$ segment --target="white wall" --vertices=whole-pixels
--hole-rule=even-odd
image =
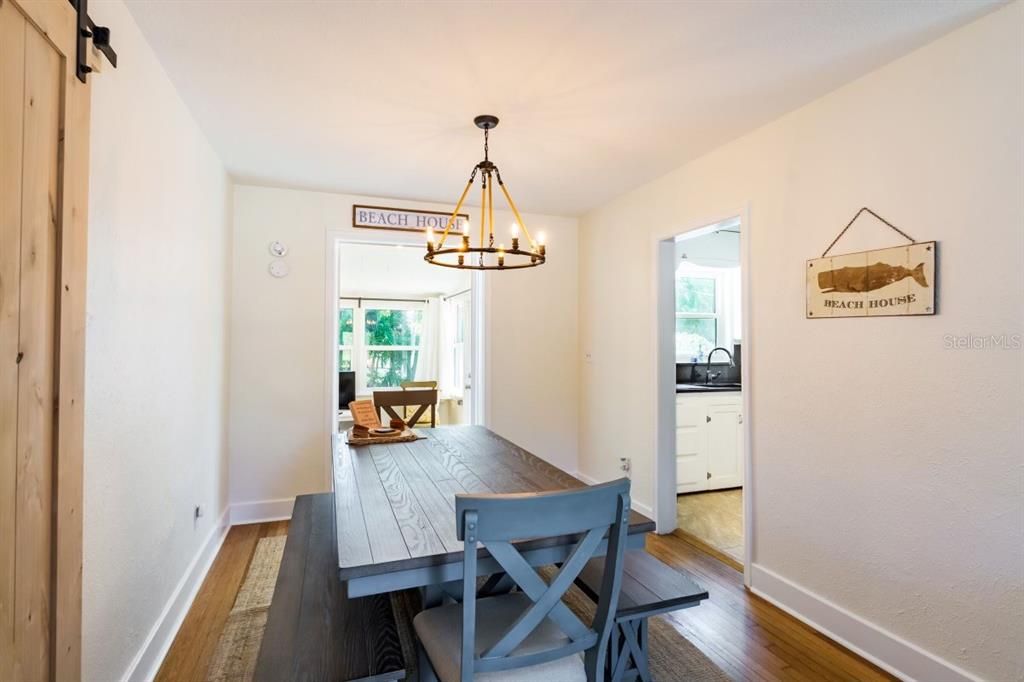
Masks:
[[[1024,89],[1022,5],[1018,1],[584,216],[580,227],[581,351],[592,359],[581,364],[580,461],[583,472],[597,479],[612,478],[620,454],[633,453],[635,494],[641,502],[651,504],[654,438],[636,438],[654,425],[654,241],[750,207],[750,224],[742,228],[752,250],[751,384],[753,411],[754,587],[911,678],[959,680],[953,666],[990,680],[1024,680],[1020,637],[1024,629],[1024,484],[1024,366],[1021,349],[948,350],[945,335],[1021,334],[1024,329],[1024,169]],[[917,318],[806,320],[804,314],[804,259],[817,256],[856,211],[866,204],[917,238],[940,241],[939,315]],[[898,244],[899,237],[863,219],[838,246],[840,252]],[[618,377],[613,392],[630,400],[608,401],[609,376]]]
[[[223,167],[172,86],[122,2],[91,2],[90,14],[100,24],[112,27],[120,66],[92,76],[92,106],[86,360],[83,611],[83,678],[99,682],[119,679],[128,672],[142,677],[157,660],[194,582],[221,536],[219,524],[227,505],[226,400],[230,182]],[[205,516],[193,524],[193,505],[204,506]]]
[[[339,280],[339,294],[343,296],[392,296],[400,298],[413,298],[438,295],[449,295],[471,288],[471,271],[427,266],[423,260],[424,250],[417,246],[398,246],[363,244],[346,244],[338,250],[338,271],[345,276]]]
[[[424,236],[351,228],[352,203],[446,210],[451,206],[357,196],[244,186],[235,187],[232,293],[230,435],[232,519],[247,520],[288,513],[293,496],[330,489],[326,475],[329,432],[326,415],[326,320],[327,234],[332,231],[355,240],[424,245]],[[524,214],[531,231],[546,231],[549,259],[543,267],[487,275],[485,308],[489,358],[487,377],[489,414],[485,420],[492,429],[567,470],[575,470],[577,454],[577,220]],[[276,239],[288,244],[289,277],[274,280],[268,273],[268,243]],[[496,225],[511,225],[511,215],[496,210]]]

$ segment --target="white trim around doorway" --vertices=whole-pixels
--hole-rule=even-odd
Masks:
[[[741,350],[741,368],[744,450],[743,521],[744,545],[744,582],[749,588],[754,554],[753,481],[753,431],[751,364],[752,335],[751,330],[752,290],[751,286],[750,203],[740,209],[724,213],[655,235],[650,249],[653,265],[651,286],[655,332],[651,354],[654,359],[652,389],[655,408],[652,412],[655,459],[653,468],[654,517],[658,534],[671,533],[676,527],[675,429],[674,278],[674,239],[679,235],[738,218],[740,223],[742,345]]]

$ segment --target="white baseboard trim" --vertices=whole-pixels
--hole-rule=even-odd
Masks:
[[[654,515],[653,510],[650,506],[639,502],[635,498],[631,500],[633,508],[638,512],[646,516],[650,519],[654,520]]]
[[[230,522],[231,526],[291,519],[294,502],[294,498],[277,499],[233,504],[230,507]]]
[[[762,566],[754,563],[751,568],[751,591],[830,638],[899,678],[910,681],[981,682],[980,678],[826,599],[798,585]]]
[[[149,681],[154,679],[217,554],[228,532],[229,509],[225,508],[220,517],[179,581],[140,649],[129,665],[121,680],[128,682]]]
[[[599,483],[602,481],[599,481],[581,471],[577,470],[573,475],[580,480],[581,480],[589,485],[594,485]]]
[[[652,508],[648,505],[638,502],[635,498],[631,498],[631,503],[634,509],[640,513],[652,519],[654,518]],[[589,485],[595,485],[602,482],[588,475],[581,471],[577,470],[573,475]]]

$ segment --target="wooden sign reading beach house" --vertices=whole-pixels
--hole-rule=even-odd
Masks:
[[[935,260],[937,243],[933,241],[883,249],[831,256],[807,261],[806,276],[806,317],[811,318],[922,315],[935,315]]]
[[[352,227],[361,228],[382,229],[422,233],[429,229],[439,233],[445,229],[451,214],[442,212],[423,210],[402,209],[376,206],[353,205],[352,218]],[[451,231],[455,233],[461,233],[463,223],[469,220],[469,215],[460,213],[457,217],[456,222]]]

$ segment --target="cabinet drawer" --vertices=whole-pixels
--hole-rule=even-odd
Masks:
[[[701,438],[705,436],[702,429],[694,428],[680,428],[676,430],[676,456],[691,455],[701,451]]]
[[[676,409],[676,427],[697,427],[705,421],[706,411],[706,406],[701,403],[694,404],[688,401],[677,400]]]
[[[705,459],[696,455],[676,457],[676,483],[677,493],[698,491],[706,489],[707,485]]]

